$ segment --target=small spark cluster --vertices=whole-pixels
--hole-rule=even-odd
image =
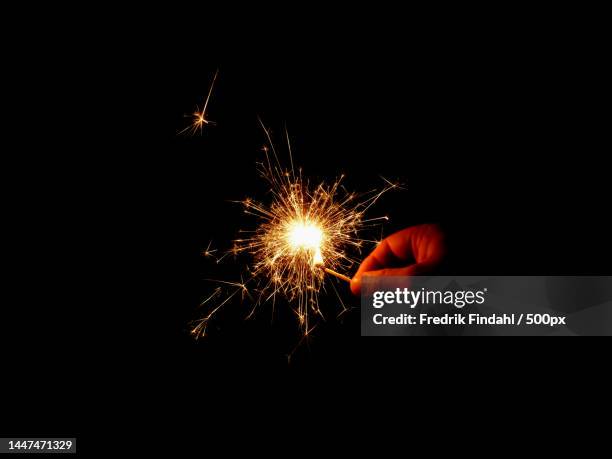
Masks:
[[[208,94],[201,110],[197,106],[194,112],[190,115],[192,118],[192,123],[177,133],[180,134],[189,134],[194,135],[199,132],[201,134],[205,125],[214,125],[215,123],[207,118],[207,110],[215,82],[217,78],[218,74],[218,69],[214,75],[211,84],[209,88]]]

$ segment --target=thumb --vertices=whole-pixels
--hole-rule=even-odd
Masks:
[[[426,263],[417,263],[405,267],[395,268],[388,268],[360,273],[354,276],[351,280],[351,290],[354,295],[361,295],[362,278],[365,276],[371,277],[384,276],[416,276],[430,274],[433,270],[434,266]]]

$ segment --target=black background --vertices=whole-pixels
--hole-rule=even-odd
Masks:
[[[6,380],[6,393],[14,394],[6,412],[13,435],[80,435],[86,448],[93,449],[109,414],[114,431],[129,432],[135,424],[158,431],[187,418],[215,419],[218,428],[229,422],[257,425],[273,404],[301,412],[351,411],[382,401],[355,393],[406,395],[458,393],[466,387],[462,378],[484,368],[488,377],[526,386],[522,373],[528,364],[552,372],[573,362],[572,372],[593,372],[583,353],[566,344],[498,345],[488,354],[473,340],[459,346],[409,340],[368,340],[359,337],[358,310],[322,325],[288,365],[286,355],[299,338],[292,317],[280,317],[271,324],[269,310],[262,310],[254,321],[243,321],[248,309],[236,303],[224,308],[208,340],[196,342],[186,333],[198,303],[211,287],[203,278],[235,275],[234,267],[212,265],[199,255],[209,242],[222,249],[246,223],[239,206],[228,202],[264,192],[254,168],[265,138],[256,118],[260,115],[279,141],[286,123],[296,159],[308,176],[328,180],[345,172],[347,188],[362,192],[381,184],[379,176],[401,179],[407,190],[387,195],[372,213],[391,216],[384,234],[418,223],[438,222],[447,229],[453,248],[451,266],[455,274],[610,274],[607,166],[605,68],[598,27],[574,28],[546,17],[502,26],[500,20],[458,22],[439,11],[423,22],[410,15],[400,17],[382,9],[354,15],[293,12],[269,25],[255,18],[216,28],[213,11],[188,24],[189,13],[161,20],[138,16],[93,24],[83,22],[63,31],[57,27],[18,59],[35,68],[20,79],[27,89],[17,91],[26,125],[12,170],[18,184],[9,193],[25,243],[19,246],[19,300],[9,303],[3,347],[12,366]],[[215,69],[220,73],[209,106],[209,117],[218,124],[193,137],[177,136],[196,104],[201,104]],[[46,107],[44,122],[31,129],[32,107]],[[344,301],[357,307],[357,301],[345,292]],[[559,389],[558,380],[543,387]]]
[[[503,42],[490,45],[465,43],[419,50],[411,46],[386,49],[382,54],[293,54],[288,58],[271,57],[264,49],[245,61],[202,63],[181,59],[171,67],[185,78],[173,101],[174,122],[167,125],[171,152],[166,158],[171,174],[174,220],[181,229],[175,243],[184,255],[183,309],[189,311],[216,286],[194,278],[240,279],[238,273],[197,256],[212,241],[214,249],[229,248],[239,229],[254,225],[232,201],[266,194],[254,168],[266,138],[256,118],[261,116],[284,153],[284,125],[288,127],[296,162],[315,180],[346,174],[348,189],[363,191],[382,185],[379,175],[400,180],[407,190],[385,196],[371,214],[391,216],[385,235],[412,224],[436,222],[445,226],[451,240],[451,271],[456,274],[606,274],[605,237],[609,228],[605,211],[606,173],[595,165],[601,162],[601,148],[595,133],[602,122],[592,103],[597,94],[581,77],[588,72],[591,82],[601,76],[597,61],[582,50],[579,55],[570,50],[540,49]],[[241,313],[222,311],[209,343],[186,347],[214,361],[266,362],[282,368],[281,360],[290,349],[294,325],[289,316],[270,326],[271,312],[264,307],[256,323],[236,324],[237,316],[249,314],[248,305],[235,306]],[[296,365],[314,365],[361,357],[358,342],[358,320],[353,312],[341,327],[328,323],[310,339],[310,347]],[[209,107],[209,117],[219,124],[194,137],[175,136],[173,132],[190,122],[180,116],[203,98],[217,66],[220,74]],[[338,285],[349,305],[358,306],[343,285]],[[329,297],[329,310],[333,311],[337,301]]]

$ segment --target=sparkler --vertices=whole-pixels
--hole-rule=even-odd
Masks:
[[[351,254],[359,253],[364,243],[378,243],[359,238],[359,233],[365,228],[388,218],[384,217],[365,219],[365,213],[383,194],[399,185],[386,181],[382,190],[374,190],[361,195],[347,192],[342,183],[343,175],[331,184],[321,183],[315,186],[302,176],[302,171],[294,169],[290,142],[285,130],[290,161],[290,167],[286,169],[281,164],[269,132],[262,123],[268,144],[263,148],[265,160],[257,164],[258,173],[269,185],[269,201],[264,203],[251,199],[240,201],[245,213],[256,217],[259,223],[255,229],[242,232],[246,237],[235,240],[232,249],[217,261],[228,255],[249,254],[252,260],[247,269],[248,279],[237,283],[218,281],[235,289],[219,304],[212,306],[211,312],[195,322],[191,333],[197,337],[204,336],[208,324],[215,313],[239,292],[253,299],[253,307],[248,317],[253,315],[257,307],[265,303],[271,303],[273,311],[278,298],[283,298],[293,310],[305,338],[313,330],[313,317],[325,318],[319,304],[319,293],[326,290],[325,273],[350,283],[350,278],[340,272],[347,272],[357,261]],[[332,282],[332,287],[342,306],[341,314],[348,311]],[[205,300],[203,304],[218,296],[214,294]]]
[[[209,88],[208,94],[205,100],[202,110],[200,111],[197,105],[195,111],[192,115],[193,119],[191,124],[182,130],[178,132],[179,135],[187,132],[194,136],[199,130],[200,134],[201,134],[205,125],[214,125],[215,123],[211,121],[206,118],[207,114],[206,113],[208,105],[212,92],[218,74],[218,70],[216,70]]]
[[[343,274],[337,272],[329,268],[325,267],[323,267],[323,269],[325,272],[349,283],[351,282],[351,278]]]

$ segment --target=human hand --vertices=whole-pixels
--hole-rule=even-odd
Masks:
[[[439,226],[434,224],[422,224],[424,225],[413,226],[399,231],[385,238],[362,263],[351,281],[351,291],[356,295],[360,295],[362,276],[411,276],[431,274],[441,265],[446,256],[447,252],[444,234]]]

